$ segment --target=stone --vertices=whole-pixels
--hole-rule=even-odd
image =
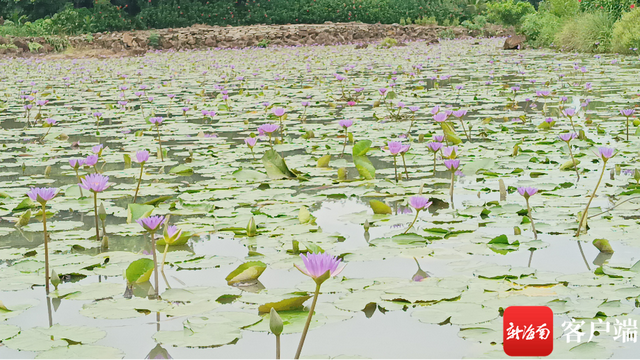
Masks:
[[[526,36],[522,35],[516,35],[510,37],[506,39],[503,48],[505,50],[518,50],[522,49],[526,40]]]

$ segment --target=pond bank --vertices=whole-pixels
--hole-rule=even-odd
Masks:
[[[388,37],[403,43],[409,41],[424,41],[428,43],[436,43],[443,33],[457,38],[476,37],[507,36],[514,34],[513,29],[488,24],[483,30],[471,31],[463,27],[447,27],[435,25],[411,25],[403,26],[395,24],[331,23],[320,24],[268,25],[259,25],[240,27],[227,27],[196,25],[187,28],[99,33],[78,36],[62,37],[54,36],[50,37],[16,38],[0,37],[0,55],[11,56],[28,56],[56,52],[62,52],[69,56],[85,54],[96,56],[105,55],[139,55],[151,50],[172,50],[218,48],[240,48],[256,46],[273,46],[326,45],[351,43],[366,44],[379,41]]]

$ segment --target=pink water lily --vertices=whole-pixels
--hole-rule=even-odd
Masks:
[[[280,107],[272,110],[273,114],[276,116],[281,117],[285,114],[286,110],[284,108],[280,108]]]
[[[433,203],[431,202],[430,202],[428,198],[420,196],[413,196],[409,198],[409,203],[414,209],[418,210],[422,210],[427,208]]]
[[[80,186],[85,189],[94,192],[94,193],[101,192],[107,189],[111,184],[108,183],[109,177],[101,174],[90,174],[81,179]]]
[[[388,147],[389,151],[392,155],[396,155],[399,154],[402,149],[403,146],[401,142],[395,141],[391,141],[389,142],[388,143]]]
[[[526,198],[528,198],[531,196],[535,195],[538,191],[538,189],[533,187],[518,187],[517,190],[520,195]]]
[[[147,162],[149,160],[150,154],[147,150],[136,151],[136,161],[139,163],[143,164]]]
[[[353,120],[344,119],[339,121],[339,126],[344,127],[342,128],[347,128],[352,126],[353,124]]]

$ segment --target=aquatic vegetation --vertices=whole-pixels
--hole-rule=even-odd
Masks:
[[[281,330],[281,358],[293,358],[296,350],[289,340],[306,331],[305,356],[425,357],[501,357],[502,309],[510,305],[548,305],[557,316],[582,319],[634,317],[637,297],[637,218],[640,172],[637,165],[638,111],[637,57],[616,55],[595,56],[532,50],[509,52],[496,50],[505,39],[479,39],[356,50],[354,45],[284,47],[151,53],[131,58],[69,59],[37,58],[1,60],[0,151],[0,302],[0,356],[79,357],[95,350],[116,357],[170,356],[177,358],[257,357],[273,356],[273,334]],[[631,348],[605,335],[595,337],[587,350],[556,342],[558,356],[569,358],[626,354]],[[350,265],[337,276],[326,280],[316,295],[316,283],[298,275],[292,264],[318,279],[323,276],[301,258],[323,254]],[[25,195],[31,188],[59,188],[45,206]],[[461,346],[434,347],[432,342],[405,342],[418,333],[436,341]],[[382,333],[375,324],[394,328]],[[132,339],[118,343],[113,335]],[[46,283],[55,285],[46,297]]]

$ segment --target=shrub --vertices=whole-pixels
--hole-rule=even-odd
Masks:
[[[382,40],[379,46],[380,47],[388,48],[393,47],[398,45],[398,41],[395,39],[388,37],[386,37],[386,38]]]
[[[416,18],[415,23],[416,25],[420,25],[424,26],[429,25],[437,25],[437,20],[435,19],[436,18],[432,16],[430,17],[426,17]]]
[[[614,24],[612,36],[612,49],[617,52],[624,53],[634,53],[634,49],[640,48],[640,8],[636,8],[632,11],[624,14],[621,19]]]
[[[527,15],[535,12],[534,6],[527,2],[517,2],[513,0],[503,0],[487,4],[487,17],[489,22],[509,26],[514,26],[518,25],[523,17]]]
[[[148,45],[152,47],[157,47],[159,44],[160,38],[158,33],[154,31],[151,31],[148,38]]]
[[[438,34],[438,38],[443,39],[453,39],[455,38],[455,34],[453,30],[451,29],[447,29],[442,31]]]
[[[539,4],[539,12],[549,13],[559,18],[568,17],[572,17],[578,14],[580,10],[580,3],[575,0],[545,0]]]
[[[579,4],[580,8],[584,11],[596,11],[601,10],[608,13],[616,20],[621,18],[624,13],[631,10],[631,6],[636,4],[636,0],[582,0]]]
[[[539,13],[529,14],[524,17],[522,21],[521,31],[526,35],[528,44],[534,47],[550,46],[555,40],[555,36],[562,28],[563,22],[561,18],[549,12],[537,12]]]
[[[30,52],[34,53],[39,51],[39,50],[43,48],[43,45],[40,44],[36,42],[28,42],[28,47]]]
[[[556,43],[562,50],[588,52],[608,52],[611,48],[611,42],[614,20],[612,16],[605,12],[599,11],[594,13],[588,13],[582,14],[565,22],[561,30],[556,36]]]

